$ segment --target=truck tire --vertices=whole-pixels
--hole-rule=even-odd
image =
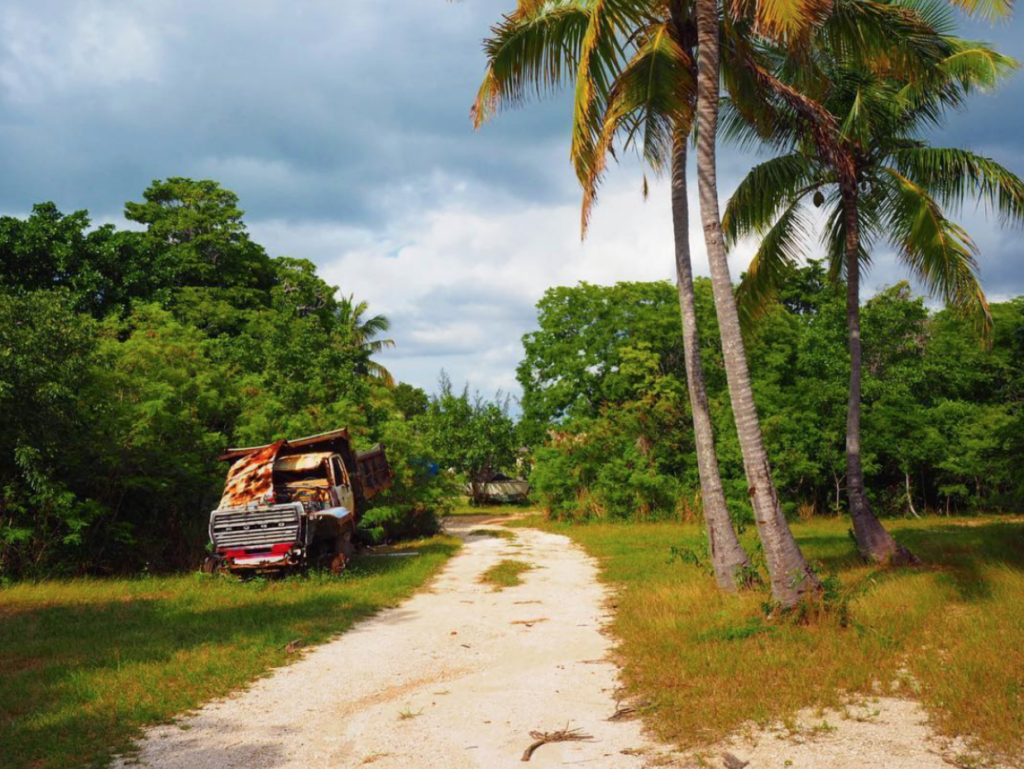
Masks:
[[[330,565],[332,574],[339,574],[343,571],[354,552],[354,547],[352,543],[352,531],[351,527],[347,527],[344,531],[337,536],[335,547],[335,553]]]
[[[222,568],[221,558],[214,555],[207,555],[204,560],[200,568],[200,571],[205,574],[215,574],[220,572]]]

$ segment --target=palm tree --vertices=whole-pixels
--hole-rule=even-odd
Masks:
[[[713,284],[730,395],[756,520],[771,531],[768,539],[761,535],[767,561],[777,566],[772,572],[773,588],[784,604],[793,605],[805,591],[817,588],[817,582],[807,568],[785,523],[778,503],[752,393],[718,205],[716,146],[720,101],[720,14],[717,0],[694,0],[698,43],[697,156],[700,211]],[[832,9],[830,0],[755,0],[751,2],[723,3],[725,24],[752,24],[762,38],[774,41],[798,53]],[[809,117],[818,108],[794,89],[788,89],[751,60],[750,75],[786,101],[793,110]],[[1011,0],[953,0],[964,10],[990,16],[1004,15],[1009,9]],[[824,147],[833,143],[833,132],[827,121],[817,120],[817,141]],[[779,580],[790,582],[788,590]]]
[[[351,344],[361,353],[364,359],[365,373],[390,388],[395,387],[395,381],[391,373],[381,364],[371,359],[373,355],[377,355],[384,351],[395,347],[395,341],[389,338],[376,339],[377,335],[387,332],[390,328],[390,321],[386,316],[378,315],[366,317],[369,307],[366,301],[355,302],[353,294],[338,301],[337,318],[342,328],[346,330]]]
[[[542,93],[576,77],[572,158],[584,190],[582,219],[584,234],[612,138],[625,129],[628,145],[640,126],[645,157],[656,171],[664,167],[666,154],[671,154],[673,219],[677,276],[689,398],[693,419],[699,473],[711,560],[718,585],[725,590],[734,590],[750,563],[733,529],[720,477],[700,356],[690,255],[686,171],[687,139],[692,123],[694,86],[694,31],[678,0],[671,2],[671,18],[642,15],[643,3],[595,3],[580,0],[560,3],[520,3],[518,10],[493,29],[493,37],[485,42],[489,67],[472,113],[478,127],[501,106],[519,104],[530,91]],[[619,42],[628,31],[634,39],[631,57]]]
[[[754,231],[762,235],[762,242],[741,286],[741,300],[754,316],[770,303],[781,281],[801,255],[801,244],[812,224],[805,216],[808,200],[826,212],[822,238],[829,258],[832,278],[839,281],[845,273],[850,374],[846,441],[848,497],[855,536],[861,555],[876,562],[915,563],[917,559],[894,540],[871,511],[865,488],[861,454],[861,404],[860,275],[875,242],[888,241],[910,272],[944,300],[977,317],[983,326],[990,322],[985,298],[976,276],[976,248],[966,232],[946,217],[942,206],[958,207],[967,195],[983,200],[1009,221],[1024,222],[1024,183],[999,164],[966,150],[930,147],[919,135],[940,122],[944,109],[963,105],[964,97],[978,86],[989,86],[1017,64],[982,45],[960,41],[946,34],[952,25],[939,6],[916,3],[915,8],[929,17],[913,39],[914,49],[899,61],[893,55],[877,72],[859,51],[843,50],[828,33],[817,36],[819,47],[797,68],[784,62],[784,52],[778,51],[779,74],[819,100],[829,125],[834,127],[837,143],[827,147],[813,136],[823,127],[783,107],[774,114],[769,139],[780,155],[752,169],[730,200],[725,217],[725,233],[728,243]],[[747,125],[737,120],[730,126],[735,134],[749,136]]]

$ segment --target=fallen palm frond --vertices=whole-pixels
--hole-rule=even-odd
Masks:
[[[588,741],[594,738],[590,735],[586,734],[577,729],[569,729],[567,723],[566,728],[552,732],[531,731],[530,735],[535,740],[524,752],[521,760],[524,762],[529,762],[534,752],[540,747],[549,743],[579,741]]]
[[[613,722],[632,719],[637,715],[637,711],[635,707],[627,705],[620,705],[617,703],[616,711],[607,719],[609,722]]]

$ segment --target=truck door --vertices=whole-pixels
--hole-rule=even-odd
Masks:
[[[333,481],[336,496],[339,504],[349,510],[350,512],[355,513],[354,504],[354,495],[350,479],[343,463],[338,455],[333,455],[330,460],[331,474],[333,477]]]

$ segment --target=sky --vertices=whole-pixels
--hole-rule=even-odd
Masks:
[[[579,237],[579,191],[568,158],[570,107],[565,94],[527,105],[473,131],[468,112],[485,68],[480,42],[515,0],[95,0],[6,0],[0,7],[0,215],[26,215],[35,203],[52,200],[65,212],[87,208],[96,223],[122,223],[123,204],[137,199],[153,179],[180,176],[215,179],[239,195],[250,232],[270,253],[311,259],[329,282],[390,317],[396,347],[381,359],[398,378],[433,391],[440,370],[489,396],[499,389],[515,394],[522,335],[535,326],[535,302],[551,286],[673,278],[673,246],[667,181],[652,178],[649,198],[643,201],[641,168],[628,156],[608,174],[585,243]],[[994,94],[979,96],[934,139],[937,144],[969,147],[1024,175],[1024,72]],[[1024,294],[1022,237],[972,207],[958,217],[981,248],[982,278],[991,300]],[[997,43],[1002,52],[1024,59],[1024,28],[1012,21],[995,28],[972,22],[964,35]],[[723,202],[755,159],[723,146],[719,156],[719,184]],[[869,292],[905,278],[895,258],[880,251],[865,282]],[[697,275],[708,272],[692,182],[691,245]],[[744,269],[754,250],[744,243],[729,256],[734,278]]]

